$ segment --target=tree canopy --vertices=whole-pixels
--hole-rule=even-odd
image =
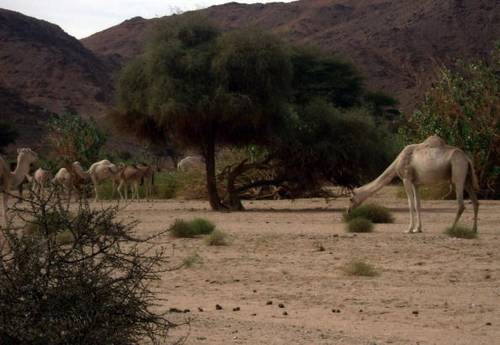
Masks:
[[[369,114],[362,116],[354,115],[354,108],[361,108],[365,103],[362,77],[352,65],[333,56],[321,53],[314,49],[289,46],[272,34],[256,30],[239,30],[220,32],[205,18],[189,14],[171,18],[161,23],[143,55],[124,68],[118,85],[117,108],[112,117],[119,124],[141,136],[177,143],[198,149],[205,158],[208,192],[212,209],[224,208],[216,188],[215,164],[215,146],[233,146],[258,145],[267,152],[261,165],[244,162],[228,170],[234,182],[239,174],[250,168],[272,168],[280,182],[298,183],[306,178],[317,183],[326,180],[350,186],[367,174],[361,172],[380,156],[374,155],[361,159],[362,151],[373,152],[383,138],[375,133],[375,126]],[[242,191],[243,186],[233,187],[233,192]],[[236,209],[241,206],[236,199]]]

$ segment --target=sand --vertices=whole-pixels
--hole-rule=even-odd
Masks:
[[[338,199],[328,203],[323,199],[311,199],[245,202],[246,212],[220,213],[210,211],[206,202],[177,200],[131,203],[120,214],[127,220],[137,219],[140,223],[137,227],[138,233],[145,236],[166,229],[176,218],[187,219],[203,217],[213,221],[218,228],[229,234],[229,246],[207,246],[203,239],[173,239],[168,236],[156,240],[156,245],[165,247],[173,268],[187,257],[198,254],[200,260],[189,267],[165,273],[156,288],[161,299],[160,309],[189,309],[188,313],[169,313],[171,321],[190,320],[190,326],[173,331],[171,341],[188,334],[186,344],[347,344],[351,345],[414,344],[465,345],[500,344],[500,201],[482,201],[480,206],[479,237],[473,240],[451,239],[442,232],[454,219],[456,203],[452,201],[423,201],[423,234],[407,234],[408,216],[406,200],[396,198],[394,188],[387,188],[370,200],[391,208],[396,219],[394,224],[378,224],[372,234],[347,234],[340,215],[347,204],[347,199]],[[375,277],[348,276],[342,268],[355,257],[374,265],[380,274]],[[461,223],[472,224],[472,207],[468,204]],[[215,310],[218,303],[223,310]]]

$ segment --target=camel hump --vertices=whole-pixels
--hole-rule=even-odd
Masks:
[[[444,147],[446,144],[444,140],[438,136],[437,135],[433,135],[429,137],[424,141],[423,140],[422,144],[428,147]]]

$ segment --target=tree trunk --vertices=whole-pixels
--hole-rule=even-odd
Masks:
[[[246,160],[245,160],[231,171],[229,171],[227,179],[227,200],[225,200],[230,210],[235,211],[240,211],[244,210],[241,200],[240,196],[240,192],[236,190],[235,186],[236,178],[243,173]]]
[[[212,140],[207,140],[204,154],[206,171],[207,183],[207,189],[209,201],[210,205],[213,210],[218,210],[225,209],[223,205],[218,194],[217,188],[217,184],[215,172],[215,142]]]

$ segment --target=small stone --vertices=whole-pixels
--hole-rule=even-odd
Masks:
[[[363,309],[360,309],[359,312],[362,313],[363,311]]]
[[[487,327],[488,326],[491,326],[493,324],[490,322],[486,322]]]
[[[223,309],[221,305],[217,304],[216,305],[216,310],[222,310]]]
[[[254,288],[253,293],[257,293],[257,290],[255,289]]]
[[[184,309],[184,311],[182,312],[186,313],[190,313],[190,309]]]
[[[266,305],[271,305],[274,303],[272,301],[268,301],[267,300]]]
[[[288,314],[285,310],[282,314],[283,316],[287,316]]]
[[[256,313],[252,313],[251,316],[257,316],[257,314]]]
[[[234,310],[232,311],[240,311],[240,307],[236,307],[232,309]]]
[[[177,308],[170,308],[169,311],[171,313],[183,313],[183,311]]]
[[[412,314],[417,315],[419,314],[419,311],[416,310],[412,312]]]
[[[491,275],[487,274],[485,277],[485,279],[490,279],[491,277]]]
[[[281,303],[277,306],[280,308],[285,308],[285,305],[282,303]]]
[[[199,313],[200,312],[204,312],[203,308],[199,307],[198,308]]]

